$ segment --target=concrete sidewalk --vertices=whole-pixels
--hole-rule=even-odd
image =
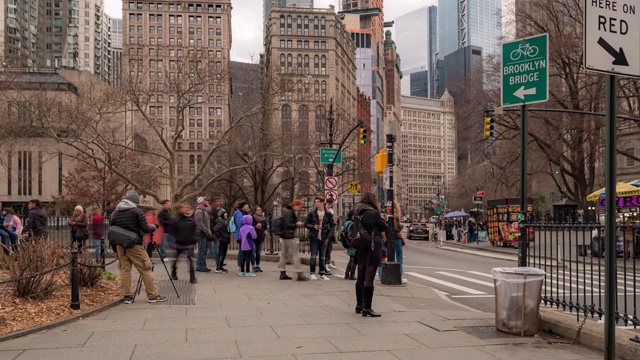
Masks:
[[[551,345],[538,338],[519,338],[496,333],[493,329],[493,314],[474,311],[451,302],[432,289],[413,284],[401,287],[376,287],[373,308],[382,314],[381,319],[364,318],[354,313],[354,283],[335,276],[329,281],[279,281],[276,264],[264,262],[264,272],[253,278],[241,277],[232,272],[228,274],[198,273],[199,284],[195,286],[195,305],[153,305],[146,303],[144,293],[131,305],[121,305],[92,317],[39,333],[0,343],[0,360],[53,359],[95,360],[146,359],[296,359],[300,360],[385,359],[430,359],[467,360],[502,359],[507,360],[552,358],[557,359],[602,359],[601,354],[579,346]],[[179,288],[183,291],[191,286],[185,284],[187,263],[182,262],[179,269]],[[159,280],[167,280],[167,275],[162,266],[156,266],[155,275]],[[235,261],[229,261],[229,269],[235,269]]]

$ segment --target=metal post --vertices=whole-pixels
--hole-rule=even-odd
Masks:
[[[333,103],[333,99],[331,99],[330,102],[330,106],[327,119],[329,123],[329,137],[328,142],[329,148],[333,148],[334,142],[333,144],[334,130],[334,124]],[[333,161],[327,165],[327,176],[333,176],[334,174],[334,161]]]
[[[527,206],[527,136],[528,138],[527,129],[527,105],[522,105],[521,110],[521,152],[520,171],[521,175],[520,188],[520,212],[524,215],[526,214]],[[520,231],[518,262],[520,267],[527,267],[527,252],[528,244],[526,230],[521,226]]]
[[[101,267],[103,271],[106,270],[106,261],[105,256],[106,258],[105,249],[105,243],[104,239],[101,239],[100,242],[99,248],[101,252],[100,259],[101,263]]]
[[[76,249],[72,249],[71,254],[71,301],[70,308],[74,310],[79,310],[80,308],[79,280],[78,267],[79,267],[78,262],[78,252],[77,247]]]
[[[393,203],[394,199],[394,184],[393,180],[394,154],[394,148],[395,136],[392,134],[386,134],[387,150],[387,168],[389,172],[389,186],[387,190],[386,208],[387,220],[387,225],[389,228],[389,234],[395,234],[394,229],[394,207]],[[385,285],[401,285],[402,281],[400,271],[400,265],[395,258],[395,238],[387,238],[387,262],[382,265],[382,274],[381,283]]]
[[[605,163],[605,179],[606,183],[605,194],[606,198],[605,235],[605,312],[605,337],[604,341],[605,351],[605,360],[615,360],[616,331],[615,325],[617,281],[616,244],[616,152],[616,137],[617,77],[613,75],[606,75],[606,115],[605,144],[606,148]]]

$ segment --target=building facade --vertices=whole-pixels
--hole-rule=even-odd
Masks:
[[[123,66],[122,62],[123,60],[123,45],[122,41],[123,31],[123,23],[122,19],[116,18],[111,18],[111,75],[110,84],[115,87],[120,87],[121,83]]]
[[[437,51],[437,6],[425,6],[399,17],[395,21],[396,34],[395,38],[399,51],[402,55],[402,71],[404,75],[402,82],[402,95],[421,96],[427,97],[433,86],[430,82],[434,81],[428,77],[433,73],[432,62]],[[425,72],[429,80],[425,83],[420,83],[425,88],[417,88],[418,82],[412,85],[411,74],[420,72],[423,77]]]
[[[385,134],[391,134],[395,135],[394,180],[394,198],[398,203],[403,204],[404,194],[404,189],[403,173],[402,169],[404,165],[402,160],[404,147],[402,135],[403,131],[402,102],[401,104],[401,84],[403,76],[401,69],[402,65],[400,56],[397,51],[396,45],[392,37],[391,31],[387,30],[385,33],[384,50],[385,58],[385,65],[384,69],[386,86],[385,91]]]
[[[103,0],[69,1],[56,0],[48,1],[26,1],[8,0],[0,11],[0,24],[5,32],[2,36],[3,60],[9,67],[69,68],[89,71],[98,77],[107,81],[111,78],[112,58],[111,60],[110,18],[105,14]]]
[[[445,189],[451,185],[456,174],[456,120],[454,110],[454,102],[452,96],[446,91],[440,100],[402,96],[403,140],[403,177],[406,189],[406,194],[402,205],[408,215],[416,218],[433,214],[432,208],[446,195]]]
[[[443,62],[446,56],[460,49],[470,46],[480,47],[484,56],[500,55],[502,39],[502,0],[463,0],[457,1],[439,0],[437,13],[438,43],[438,74],[434,74],[439,81],[433,86],[439,89],[444,89],[442,76],[446,66]]]
[[[123,78],[131,82],[140,82],[142,87],[148,91],[149,105],[145,110],[148,117],[156,117],[156,122],[165,128],[164,133],[171,137],[176,135],[176,129],[182,132],[176,147],[179,153],[176,159],[177,179],[180,184],[195,176],[195,169],[202,164],[204,154],[215,145],[215,141],[230,125],[230,98],[231,84],[229,70],[231,42],[231,0],[217,0],[182,2],[141,0],[123,2],[123,68]],[[202,180],[198,179],[193,186],[199,187]],[[179,101],[189,103],[187,109]],[[191,80],[192,86],[184,90]]]
[[[357,123],[357,101],[358,91],[356,85],[355,45],[332,5],[327,9],[295,7],[271,7],[271,19],[266,33],[265,68],[268,83],[272,86],[280,89],[278,96],[274,96],[270,118],[275,128],[281,128],[283,138],[295,138],[299,141],[287,141],[288,146],[299,146],[298,156],[289,162],[299,164],[296,169],[288,169],[291,173],[282,173],[283,177],[292,176],[300,179],[290,193],[300,196],[317,195],[322,192],[324,177],[323,170],[314,171],[313,163],[320,164],[319,147],[328,147],[330,131],[334,136],[333,141],[336,146]],[[355,155],[356,139],[343,147],[343,159]],[[333,107],[333,124],[330,120],[330,108]],[[341,180],[341,186],[347,186]]]

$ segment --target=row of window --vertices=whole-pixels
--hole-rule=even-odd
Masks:
[[[156,95],[149,95],[149,103],[164,103],[164,96],[161,94]],[[189,115],[195,115],[193,114],[199,115],[203,113],[203,109],[199,107],[189,107]],[[210,116],[216,115],[222,115],[222,109],[217,110],[213,107],[209,107],[208,112]],[[215,96],[215,104],[223,104],[223,96]],[[175,103],[176,99],[175,95],[169,95],[168,97],[169,103]],[[202,100],[202,96],[200,94],[200,98],[195,98]],[[163,111],[158,111],[159,114]]]
[[[288,80],[283,86],[280,93],[280,100],[293,100],[293,93],[296,92],[296,98],[299,100],[311,100],[311,83],[307,81],[298,80],[295,85],[292,80]],[[313,100],[327,100],[327,84],[326,80],[321,82],[317,80],[313,84]]]
[[[326,36],[326,18],[324,17],[319,18],[315,17],[311,19],[308,17],[297,16],[295,23],[295,29],[296,27],[295,35],[302,36]],[[280,20],[280,35],[294,35],[293,29],[294,25],[293,17],[281,15]],[[313,33],[310,33],[310,25],[313,24]]]
[[[201,4],[194,3],[190,3],[186,5],[185,4],[184,9],[189,11],[202,12],[205,10],[205,5]],[[222,13],[222,5],[207,4],[206,8],[207,12],[213,12]],[[144,10],[143,2],[129,2],[128,8],[134,10]],[[182,11],[183,6],[180,2],[175,4],[171,3],[167,5],[167,10],[172,11]],[[164,10],[164,5],[167,4],[159,3],[148,3],[148,10]]]
[[[301,40],[297,40],[296,43],[297,49],[310,49],[310,41],[306,40],[305,41]],[[280,48],[293,48],[293,41],[291,40],[280,40]],[[313,44],[313,49],[326,49],[326,41],[314,41]]]
[[[158,37],[156,42],[156,38],[152,37],[148,39],[148,45],[153,46],[164,46],[163,38]],[[215,47],[222,48],[222,39],[208,39],[207,46],[211,48]],[[182,38],[170,38],[168,46],[183,46],[184,42]],[[136,37],[129,37],[129,45],[144,45],[143,37],[138,37],[136,42]],[[187,42],[190,46],[203,46],[204,43],[202,39],[194,39],[190,38]],[[150,56],[152,51],[155,52],[155,49],[150,49]],[[219,51],[220,55],[216,57],[221,57],[221,51]]]
[[[298,54],[296,58],[295,69],[298,74],[310,74],[310,61],[311,59],[309,55],[304,55]],[[314,75],[327,75],[327,58],[323,54],[322,56],[314,55],[313,61]],[[294,58],[292,54],[280,54],[280,73],[294,73],[294,64],[293,60]]]
[[[162,23],[164,18],[162,14],[148,14],[148,22],[153,23],[157,22]],[[144,16],[140,13],[129,13],[129,22],[143,22]],[[210,25],[222,25],[222,17],[217,17],[209,16],[207,19],[207,23]],[[199,16],[188,16],[188,24],[203,24],[203,17]],[[168,15],[169,23],[182,24],[182,15]]]

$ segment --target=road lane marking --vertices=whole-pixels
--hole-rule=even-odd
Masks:
[[[405,274],[409,275],[428,281],[442,285],[448,287],[462,291],[470,294],[477,295],[486,295],[486,293],[473,289],[462,286],[452,283],[434,278],[423,275],[418,273],[410,272],[406,272]]]
[[[494,295],[454,295],[456,296],[451,296],[451,298],[492,298],[496,296]]]
[[[474,271],[467,271],[467,273],[473,274],[489,278],[493,278],[493,276],[494,275],[485,273]]]
[[[488,282],[462,276],[445,272],[436,272],[439,274],[447,276],[466,281],[486,286],[493,288],[494,284]]]

